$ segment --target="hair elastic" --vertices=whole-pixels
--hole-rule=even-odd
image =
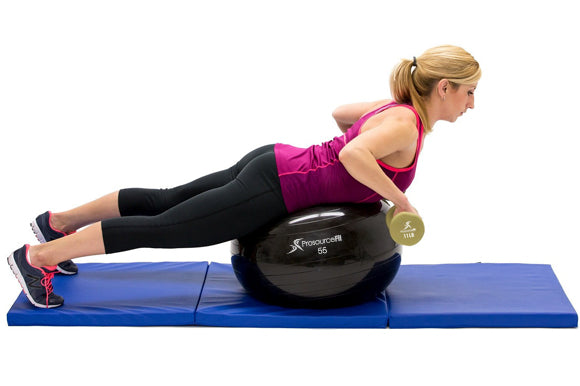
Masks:
[[[413,61],[412,66],[418,67],[417,66],[417,61],[415,56],[413,56]]]

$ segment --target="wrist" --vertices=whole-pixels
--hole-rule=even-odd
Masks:
[[[412,212],[413,208],[406,196],[403,194],[402,196],[397,198],[396,200],[392,200],[393,203],[398,210],[399,211],[408,212]]]

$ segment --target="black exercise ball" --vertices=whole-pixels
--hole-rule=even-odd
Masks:
[[[287,307],[318,308],[343,307],[368,301],[384,290],[395,277],[401,262],[401,247],[392,240],[386,225],[386,213],[389,207],[385,202],[372,204],[348,204],[317,206],[293,213],[279,221],[252,234],[232,242],[232,265],[237,278],[249,294],[261,301]]]

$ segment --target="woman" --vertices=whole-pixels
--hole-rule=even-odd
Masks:
[[[474,105],[474,92],[481,75],[478,62],[461,47],[441,46],[427,50],[421,57],[400,61],[391,74],[391,87],[394,99],[340,106],[333,113],[333,117],[344,134],[328,142],[305,149],[282,144],[264,146],[251,152],[231,168],[201,178],[184,185],[168,190],[124,189],[63,213],[45,213],[37,217],[32,226],[41,244],[33,246],[25,245],[10,255],[7,260],[31,303],[40,308],[53,308],[63,304],[63,298],[53,293],[51,281],[55,273],[74,274],[78,269],[71,259],[92,255],[114,253],[143,247],[158,248],[180,248],[212,245],[243,236],[291,212],[317,204],[341,202],[375,202],[385,198],[396,204],[396,213],[403,211],[416,213],[404,193],[413,180],[424,137],[438,120],[454,121]],[[74,232],[88,225],[85,230]]]

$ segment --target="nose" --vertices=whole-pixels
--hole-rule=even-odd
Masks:
[[[474,99],[472,98],[470,98],[466,106],[467,109],[474,109],[475,105],[474,107]]]

